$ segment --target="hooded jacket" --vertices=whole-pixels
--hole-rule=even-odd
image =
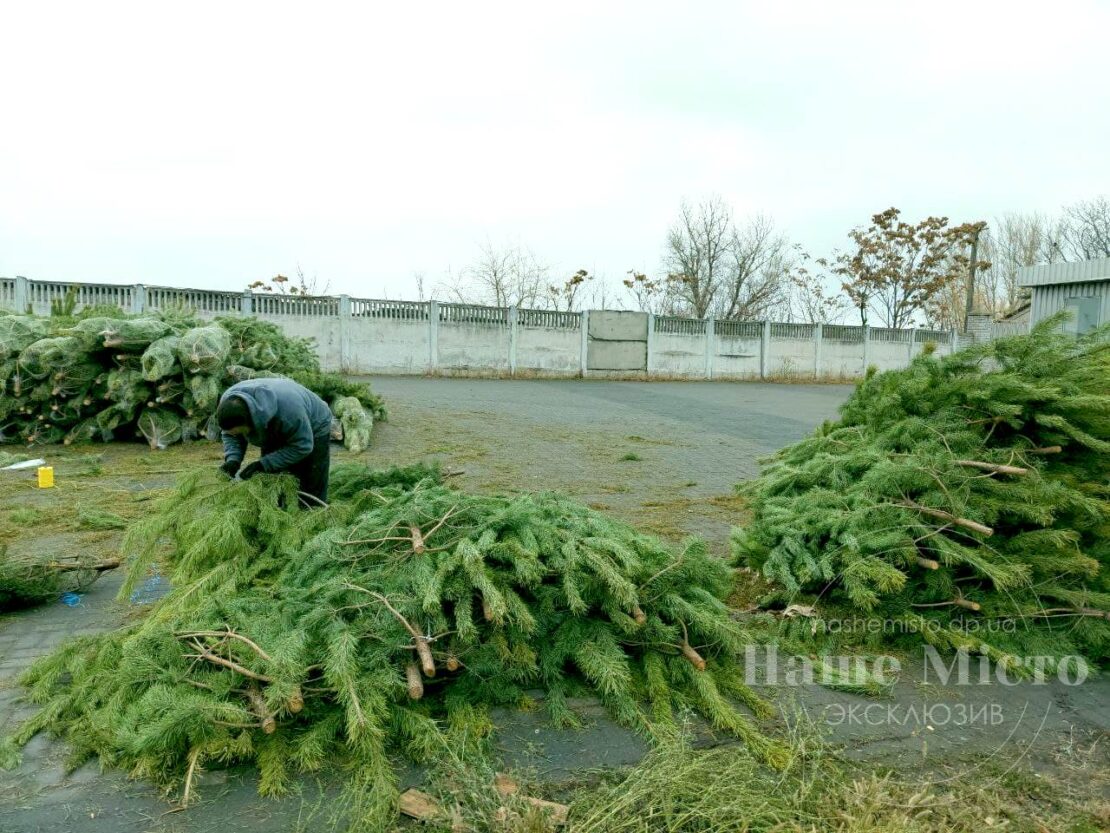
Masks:
[[[226,461],[242,462],[249,442],[261,447],[263,455],[259,461],[263,470],[269,473],[284,471],[309,455],[318,439],[329,441],[332,421],[331,411],[325,402],[306,388],[287,378],[259,378],[237,383],[228,388],[221,397],[221,402],[232,396],[239,397],[246,404],[253,426],[246,437],[222,433]]]

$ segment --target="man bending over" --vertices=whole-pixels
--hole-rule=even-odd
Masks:
[[[307,507],[327,501],[330,460],[330,435],[332,415],[326,403],[308,389],[287,378],[264,378],[239,382],[228,388],[221,397],[216,414],[222,433],[225,457],[221,470],[229,476],[246,480],[259,472],[292,474],[300,481],[300,491],[312,497],[301,500]],[[259,460],[241,468],[248,444],[260,446],[262,454]]]

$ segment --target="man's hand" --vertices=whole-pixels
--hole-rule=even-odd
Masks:
[[[248,480],[255,475],[261,473],[266,473],[260,462],[253,462],[241,470],[238,477],[242,480]]]
[[[240,468],[241,462],[233,460],[227,460],[220,466],[220,471],[230,478],[234,478]]]

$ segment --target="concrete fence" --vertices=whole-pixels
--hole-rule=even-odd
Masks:
[[[850,379],[859,377],[870,364],[882,370],[903,367],[931,341],[942,354],[958,348],[955,332],[918,329],[891,329],[854,326],[679,318],[624,311],[562,312],[449,303],[379,300],[347,297],[307,297],[155,287],[33,281],[18,277],[0,279],[0,308],[49,315],[52,305],[73,296],[78,308],[108,304],[135,313],[183,308],[205,319],[223,315],[253,315],[281,326],[288,334],[313,339],[324,368],[355,374],[410,374],[587,376],[640,375],[659,378],[756,379]]]

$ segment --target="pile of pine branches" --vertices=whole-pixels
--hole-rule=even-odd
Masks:
[[[771,709],[744,685],[740,656],[750,637],[725,606],[732,571],[694,541],[677,550],[553,492],[509,497],[465,495],[443,486],[435,472],[419,467],[381,472],[337,466],[335,503],[324,509],[296,512],[296,483],[273,475],[231,484],[207,474],[191,475],[155,513],[129,529],[123,550],[135,554],[122,597],[159,561],[175,587],[142,621],[113,633],[76,640],[33,666],[22,680],[44,709],[14,734],[15,745],[49,729],[73,745],[75,764],[89,756],[179,789],[188,802],[202,767],[244,762],[257,765],[264,794],[284,792],[292,774],[339,762],[348,767],[357,829],[379,830],[395,811],[396,783],[391,754],[424,761],[442,750],[446,731],[478,736],[489,733],[488,707],[528,705],[530,691],[541,690],[548,712],[561,725],[578,722],[569,699],[579,693],[595,693],[616,719],[649,735],[672,735],[684,711],[697,710],[721,731],[740,737],[767,763],[782,764],[785,750],[760,732],[734,704],[736,700],[763,716]]]
[[[144,438],[154,449],[205,436],[215,440],[219,432],[213,416],[221,392],[233,382],[259,375],[287,375],[309,388],[330,404],[341,402],[342,422],[351,434],[350,444],[360,450],[366,447],[374,418],[385,417],[381,401],[365,384],[350,382],[335,374],[322,373],[308,340],[288,337],[276,325],[253,318],[227,317],[205,324],[180,311],[157,316],[131,317],[113,309],[91,309],[76,317],[63,312],[47,317],[0,313],[0,442],[24,442],[30,444]]]
[[[775,586],[765,605],[799,604],[817,613],[799,627],[828,632],[830,620],[848,620],[859,635],[917,641],[922,638],[941,648],[983,650],[1019,673],[1018,657],[1080,655],[1101,662],[1110,646],[1110,341],[1105,330],[1078,338],[1059,332],[1059,320],[1050,320],[1026,336],[1000,340],[941,358],[923,354],[908,369],[868,375],[842,409],[842,418],[774,456],[761,477],[741,488],[749,498],[754,520],[733,534],[733,552],[739,564],[760,570]]]
[[[5,545],[0,545],[0,612],[36,604],[55,598],[65,592],[82,592],[104,572],[121,566],[119,558],[103,558],[95,555],[83,554],[60,556],[39,556],[24,554],[12,554]]]

